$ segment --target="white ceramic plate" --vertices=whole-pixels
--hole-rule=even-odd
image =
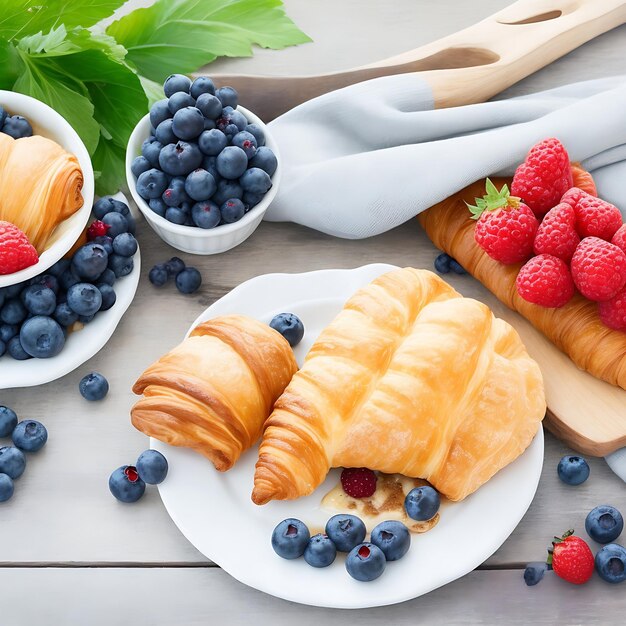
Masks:
[[[308,524],[312,534],[321,531],[331,513],[320,509],[321,498],[339,481],[339,470],[332,470],[326,481],[310,496],[293,501],[273,502],[259,508],[250,501],[257,450],[250,449],[229,472],[219,474],[208,460],[190,450],[169,446],[153,439],[150,445],[167,456],[170,468],[167,480],[159,486],[162,499],[171,517],[185,536],[204,554],[241,582],[272,595],[304,604],[337,608],[363,608],[397,603],[416,597],[456,579],[471,571],[498,549],[518,524],[534,497],[543,464],[543,433],[541,429],[525,453],[463,502],[442,504],[440,523],[428,533],[412,536],[412,547],[401,561],[389,563],[381,578],[369,583],[357,582],[348,575],[344,566],[344,555],[340,554],[331,566],[321,569],[312,568],[302,559],[291,561],[281,559],[272,550],[270,539],[274,526],[285,517],[296,517]],[[322,329],[331,321],[354,291],[394,266],[375,264],[352,270],[324,270],[301,274],[274,274],[261,276],[245,282],[208,308],[193,325],[221,314],[238,313],[268,321],[279,311],[295,312],[305,324],[305,337],[295,351],[299,363]]]
[[[69,335],[63,349],[57,356],[47,359],[32,359],[17,361],[6,354],[0,358],[0,389],[35,386],[56,380],[74,370],[97,353],[109,340],[126,310],[130,305],[136,292],[140,277],[141,263],[139,247],[134,257],[134,270],[128,275],[116,280],[114,287],[116,294],[116,302],[111,309],[96,314],[95,319],[80,330]],[[128,204],[126,197],[119,192],[114,197]]]

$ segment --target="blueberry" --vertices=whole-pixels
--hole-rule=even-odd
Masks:
[[[216,156],[204,156],[203,158],[201,167],[210,173],[218,184],[223,180],[217,171],[216,164]]]
[[[143,155],[139,155],[132,161],[131,166],[131,171],[136,178],[142,173],[146,171],[152,167],[150,163]]]
[[[0,340],[6,343],[12,338],[18,334],[19,330],[19,326],[16,324],[2,324],[0,327]]]
[[[138,476],[137,469],[133,466],[121,466],[112,473],[109,479],[109,488],[113,496],[118,500],[125,503],[130,503],[135,502],[141,498],[145,491],[145,482]]]
[[[255,137],[250,133],[245,131],[241,131],[234,135],[231,141],[232,145],[239,147],[245,152],[249,160],[256,154],[257,146],[257,142]]]
[[[595,568],[601,578],[607,582],[614,584],[620,583],[626,581],[626,549],[622,546],[614,543],[603,546],[598,552],[595,557]]]
[[[257,147],[265,146],[265,134],[263,130],[259,125],[253,123],[251,124],[247,124],[244,130],[248,132],[254,136],[257,142]]]
[[[170,207],[166,210],[165,217],[169,222],[180,225],[184,225],[187,219],[187,215],[183,209],[176,207]]]
[[[168,472],[168,463],[163,454],[155,450],[145,450],[139,457],[136,464],[137,471],[141,479],[148,484],[158,484],[164,481]]]
[[[216,90],[215,95],[219,98],[221,102],[224,107],[229,106],[236,108],[238,104],[238,93],[234,88],[226,86],[227,87],[222,87]]]
[[[248,124],[248,121],[244,115],[239,111],[235,110],[230,114],[231,123],[235,125],[239,131],[244,131],[244,130]]]
[[[12,479],[19,478],[24,472],[26,464],[26,459],[22,451],[16,447],[11,446],[0,447],[0,473],[6,474]]]
[[[24,283],[19,283],[12,285],[8,286],[3,289],[3,293],[6,300],[16,297],[20,294],[25,285]]]
[[[108,310],[113,307],[116,301],[116,294],[112,286],[106,283],[98,283],[97,286],[101,294],[102,300],[100,311],[104,311]]]
[[[78,314],[73,311],[65,301],[64,303],[58,304],[53,314],[53,317],[61,326],[66,327],[70,326],[75,323],[78,319]]]
[[[227,146],[217,157],[216,164],[217,172],[224,178],[231,179],[237,179],[245,172],[248,165],[248,160],[246,154],[242,149],[235,146]]]
[[[103,399],[107,394],[109,390],[109,384],[106,378],[99,372],[90,372],[81,379],[79,383],[79,391],[83,398],[89,401],[98,401]]]
[[[200,272],[195,268],[191,267],[187,267],[175,276],[175,283],[178,290],[184,294],[191,294],[198,290],[202,282],[202,278]]]
[[[367,542],[356,546],[351,550],[346,559],[345,565],[348,572],[351,577],[359,581],[368,582],[376,579],[384,572],[386,565],[385,555],[377,546]]]
[[[148,203],[149,206],[152,211],[161,217],[165,217],[165,213],[167,209],[167,205],[165,203],[162,199],[150,199]]]
[[[543,578],[548,568],[546,562],[532,562],[527,565],[524,571],[523,577],[525,582],[527,586],[533,586],[539,583]]]
[[[8,475],[4,473],[0,473],[0,502],[4,502],[8,500],[13,496],[14,490],[14,485],[12,479]]]
[[[195,100],[192,96],[187,93],[183,92],[177,92],[171,95],[168,102],[168,106],[170,113],[174,116],[179,111],[184,108],[189,107],[195,107]]]
[[[455,273],[461,275],[467,274],[466,270],[454,259],[450,259],[450,269]]]
[[[387,561],[393,561],[401,559],[409,550],[411,542],[410,532],[404,524],[398,521],[389,520],[381,522],[372,530],[371,537],[371,542],[382,550]]]
[[[4,355],[6,353],[7,349],[6,343],[1,340],[0,341],[0,357]]]
[[[213,120],[204,117],[204,130],[212,130],[216,128],[216,122]]]
[[[153,285],[157,287],[161,287],[166,284],[169,278],[169,275],[166,264],[158,264],[153,267],[150,271],[148,276],[149,280]]]
[[[185,190],[185,177],[178,176],[172,178],[168,186],[162,194],[162,200],[166,207],[179,207],[184,202],[188,202],[192,199],[187,194]]]
[[[246,192],[243,195],[242,200],[246,208],[246,211],[248,211],[261,202],[265,194],[257,194]]]
[[[624,527],[624,521],[622,515],[615,507],[608,505],[598,505],[586,516],[585,528],[588,535],[595,541],[599,543],[606,544],[614,541],[621,533]]]
[[[132,257],[125,256],[114,253],[109,258],[109,267],[114,273],[117,279],[118,278],[125,276],[131,273],[134,268],[134,262]]]
[[[202,153],[196,144],[180,141],[175,144],[169,144],[161,150],[159,158],[159,165],[164,172],[172,176],[185,176],[195,169],[199,167],[202,162]]]
[[[208,229],[216,227],[220,223],[221,217],[219,207],[214,202],[207,200],[200,202],[193,205],[191,214],[194,225],[204,229]]]
[[[60,259],[47,270],[49,274],[54,275],[58,279],[65,270],[69,268],[71,260],[67,259]]]
[[[167,272],[170,277],[174,277],[180,272],[185,269],[185,264],[183,260],[177,257],[173,257],[165,264]]]
[[[230,142],[235,135],[239,132],[239,128],[233,123],[230,123],[225,126],[221,128],[220,128],[224,133],[227,137],[228,141]]]
[[[35,452],[39,450],[46,444],[48,437],[48,432],[44,425],[35,420],[25,420],[18,423],[12,434],[12,440],[15,446],[26,452]]]
[[[114,253],[124,256],[133,256],[136,252],[138,248],[137,241],[134,236],[129,233],[121,233],[114,238],[112,245]]]
[[[290,346],[294,347],[300,343],[304,335],[304,326],[301,320],[294,313],[279,313],[269,323],[270,327],[280,333],[289,342]]]
[[[196,106],[206,118],[213,121],[218,119],[222,114],[223,107],[221,101],[216,96],[206,93],[199,96],[196,101]]]
[[[93,315],[80,315],[78,316],[78,320],[81,324],[86,325],[90,323],[95,318],[95,314],[91,314]]]
[[[72,267],[70,267],[63,272],[60,277],[59,280],[62,290],[67,291],[72,286],[78,283],[81,279],[77,275]]]
[[[0,129],[8,115],[7,111],[0,105]]]
[[[5,324],[19,324],[27,317],[28,312],[20,299],[16,298],[11,298],[6,300],[0,312],[0,320]]]
[[[88,283],[78,283],[69,288],[67,295],[67,303],[72,310],[79,315],[88,316],[94,314],[100,309],[102,302],[101,293],[95,285]]]
[[[211,78],[204,76],[200,76],[195,79],[191,85],[190,89],[190,93],[193,97],[197,99],[201,94],[215,94],[215,87],[213,82]]]
[[[252,167],[244,172],[240,179],[241,186],[244,191],[255,194],[264,194],[271,188],[272,184],[270,177],[263,169]]]
[[[31,355],[26,352],[22,346],[19,335],[17,335],[10,340],[7,345],[7,351],[10,356],[16,360],[26,360],[32,358]]]
[[[143,142],[141,152],[146,159],[154,169],[159,166],[159,156],[163,146],[153,135]]]
[[[29,122],[24,117],[17,115],[7,116],[4,121],[2,128],[2,132],[16,139],[25,137],[29,137],[33,135],[33,129]]]
[[[114,272],[109,268],[107,267],[103,272],[98,278],[98,284],[107,284],[113,286],[116,281],[116,277]]]
[[[242,199],[244,192],[237,180],[229,180],[223,179],[218,182],[216,191],[212,197],[212,201],[216,203],[219,206],[230,199]]]
[[[364,540],[366,533],[366,529],[364,523],[358,517],[348,514],[339,514],[331,517],[326,524],[325,528],[325,532],[335,545],[338,551],[349,552]]]
[[[112,212],[122,214],[127,220],[130,215],[130,210],[127,204],[110,196],[103,196],[94,204],[92,211],[97,220],[102,220],[105,215]]]
[[[26,353],[35,358],[50,358],[55,356],[61,352],[65,343],[65,335],[61,326],[51,317],[41,315],[37,315],[25,321],[21,327],[19,336],[22,347]]]
[[[51,315],[54,311],[56,307],[56,295],[52,290],[42,285],[31,285],[22,292],[21,297],[24,304],[29,313],[33,315]]]
[[[337,551],[335,546],[328,536],[320,533],[311,537],[304,551],[304,560],[310,565],[317,568],[321,568],[326,567],[333,563],[336,557]]]
[[[244,204],[240,199],[233,198],[226,201],[220,208],[221,219],[226,223],[233,223],[241,219],[245,213],[245,208]]]
[[[5,406],[0,406],[0,437],[9,437],[13,431],[18,422],[17,414],[11,409]]]
[[[306,525],[301,521],[295,518],[289,518],[280,522],[275,528],[272,534],[271,543],[274,550],[280,557],[287,559],[296,559],[303,555],[308,545],[310,538],[310,532]]]
[[[168,183],[167,178],[164,172],[155,168],[154,168],[141,174],[136,182],[136,190],[141,197],[147,200],[161,197],[166,188]]]
[[[198,168],[189,174],[186,178],[184,188],[188,196],[197,202],[208,200],[214,193],[217,187],[216,182],[211,174],[204,169]]]
[[[181,109],[174,114],[172,128],[177,137],[183,140],[191,140],[197,138],[204,130],[204,118],[201,112],[194,106],[188,106]]]
[[[558,464],[557,469],[558,476],[564,483],[575,486],[579,485],[586,481],[590,473],[590,469],[586,460],[582,457],[574,455],[567,455],[562,457]]]
[[[158,124],[160,125],[156,128],[155,135],[157,141],[163,145],[167,145],[171,143],[175,143],[178,141],[178,137],[174,133],[172,128],[173,120],[169,118]],[[136,176],[140,176],[137,173]]]
[[[441,274],[446,274],[450,272],[450,265],[451,257],[445,253],[441,253],[435,258],[434,265],[436,271]]]
[[[221,131],[217,129],[213,129],[211,130],[206,130],[201,133],[198,139],[198,144],[201,151],[208,156],[217,156],[227,145],[228,141],[226,135]]]
[[[250,166],[264,170],[271,178],[277,169],[277,160],[275,155],[271,149],[265,146],[257,147],[256,155],[250,160]]]
[[[128,232],[128,221],[126,217],[119,213],[115,212],[111,212],[102,217],[102,221],[109,226],[108,234],[112,239],[124,232]],[[157,170],[149,170],[153,172]],[[142,176],[145,176],[145,172]]]
[[[162,99],[153,104],[150,110],[150,116],[149,114],[151,125],[156,129],[160,123],[166,119],[171,118],[172,115],[169,110],[168,103],[168,99]]]
[[[173,94],[180,91],[189,93],[191,85],[191,80],[187,76],[180,74],[172,74],[165,79],[163,86],[164,92],[167,97],[169,97]]]
[[[41,285],[50,289],[57,295],[59,291],[59,282],[57,277],[51,274],[45,274],[36,277],[31,280],[31,284],[36,285]]]
[[[440,507],[440,497],[437,491],[429,485],[412,489],[406,496],[404,504],[407,515],[412,519],[419,521],[424,521],[432,519],[437,513]]]
[[[108,259],[108,254],[103,246],[93,242],[81,246],[75,253],[72,262],[72,268],[78,277],[84,279],[93,280],[99,277],[107,267]],[[121,219],[125,221],[126,218],[117,213],[109,214],[117,216],[115,220]]]

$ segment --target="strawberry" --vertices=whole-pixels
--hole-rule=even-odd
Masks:
[[[89,227],[87,231],[87,237],[90,241],[94,240],[97,236],[105,236],[110,228],[111,226],[99,220],[95,220]]]
[[[574,283],[583,296],[594,301],[605,301],[614,297],[626,284],[626,254],[616,245],[595,237],[585,237],[577,247],[571,261],[571,270]]]
[[[515,196],[511,196],[507,184],[498,191],[493,183],[487,178],[486,183],[486,195],[481,198],[477,198],[475,206],[467,205],[472,215],[472,219],[478,220],[474,232],[475,241],[490,257],[504,264],[512,264],[526,261],[532,254],[533,242],[539,223],[532,211]]]
[[[547,561],[548,565],[552,565],[553,570],[557,576],[573,584],[585,584],[591,577],[594,570],[594,557],[587,543],[579,537],[573,535],[574,530],[569,530],[560,537],[555,537],[552,546],[548,551],[548,557]]]
[[[375,473],[371,470],[367,468],[347,468],[342,471],[340,480],[344,491],[348,495],[355,498],[360,498],[369,497],[373,495],[376,489],[377,478]]]
[[[5,221],[0,221],[0,275],[4,275],[11,274],[31,266],[37,263],[39,258],[36,250],[29,241],[25,233],[13,224]]]
[[[560,203],[548,211],[538,228],[533,247],[535,254],[549,254],[557,257],[569,263],[580,240],[575,228],[576,218],[574,210],[571,206],[565,203]]]
[[[526,301],[548,308],[559,308],[567,304],[574,294],[574,283],[566,263],[560,258],[547,254],[541,254],[530,259],[520,270],[516,279],[516,286],[518,294]]]
[[[626,253],[626,223],[618,229],[611,239],[611,243],[619,247],[622,251]]]
[[[572,172],[567,151],[557,138],[550,138],[542,141],[531,148],[525,160],[515,171],[511,187],[511,192],[522,199],[525,204],[530,207],[537,217],[541,217],[557,204],[568,189],[572,187],[573,181]]]
[[[615,330],[626,331],[626,286],[610,300],[598,303],[598,310],[600,318],[605,325]]]
[[[611,239],[622,224],[622,215],[617,207],[578,188],[572,188],[562,197],[561,202],[567,203],[574,209],[576,216],[576,229],[581,238],[590,237],[598,237],[607,241]]]

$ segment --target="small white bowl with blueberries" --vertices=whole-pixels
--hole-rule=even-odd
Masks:
[[[127,182],[134,200],[152,228],[165,242],[182,251],[195,254],[216,254],[233,248],[249,237],[259,224],[278,190],[280,171],[277,147],[266,126],[256,115],[239,105],[237,92],[231,87],[216,88],[210,77],[201,76],[193,80],[181,74],[173,74],[166,79],[163,86],[165,98],[152,105],[150,112],[136,126],[129,140],[126,158]]]

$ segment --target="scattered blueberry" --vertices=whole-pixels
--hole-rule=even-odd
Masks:
[[[114,273],[117,278],[125,276],[131,273],[134,267],[134,262],[132,257],[121,255],[114,253],[109,256],[109,267]]]
[[[19,115],[15,115],[6,117],[2,126],[2,132],[16,139],[32,136],[33,132],[32,126],[30,124],[25,118]]]
[[[240,200],[235,198],[231,198],[224,203],[220,208],[221,219],[226,223],[233,223],[241,219],[245,213],[245,204]]]
[[[20,477],[24,472],[26,464],[26,459],[22,451],[16,447],[12,446],[7,446],[3,447],[0,447],[0,472],[7,475],[14,480]]]
[[[35,452],[39,450],[46,444],[48,437],[48,432],[44,425],[35,420],[25,420],[20,422],[15,428],[12,434],[12,439],[15,446],[25,452]]]
[[[50,289],[41,285],[30,285],[23,290],[21,296],[23,303],[30,314],[35,315],[49,315],[53,313],[56,307],[56,294]]]
[[[546,562],[532,562],[527,565],[524,571],[523,577],[525,582],[527,586],[533,586],[539,583],[543,578],[548,568]]]
[[[450,259],[450,269],[455,273],[461,275],[467,274],[466,270],[454,259]]]
[[[326,567],[333,563],[336,557],[337,550],[334,544],[327,535],[319,533],[311,537],[304,551],[304,560],[310,565],[317,568],[321,568]]]
[[[109,390],[109,384],[106,378],[99,372],[91,372],[82,378],[79,383],[79,390],[81,395],[88,401],[98,401],[103,399],[107,394]]]
[[[129,233],[122,233],[114,238],[112,245],[114,253],[124,256],[133,256],[136,252],[138,248],[137,241],[133,235]]]
[[[166,78],[163,87],[165,95],[169,98],[175,93],[181,91],[189,93],[192,83],[190,79],[186,76],[181,74],[172,74]]]
[[[248,159],[245,152],[242,149],[235,146],[227,146],[217,157],[216,164],[217,172],[224,178],[231,179],[237,179],[245,172],[248,166]]]
[[[289,518],[280,522],[275,528],[272,534],[271,542],[274,550],[280,557],[287,559],[293,559],[298,558],[304,554],[310,539],[310,532],[306,525],[300,520],[293,518]]]
[[[229,106],[236,108],[238,104],[238,93],[234,88],[230,87],[222,87],[216,90],[215,94],[219,99],[224,107]]]
[[[558,476],[564,483],[575,486],[579,485],[586,481],[590,473],[590,469],[586,460],[582,457],[574,455],[567,455],[562,457],[558,464],[557,469]]]
[[[152,167],[151,163],[142,155],[138,155],[133,161],[131,165],[131,171],[136,178],[140,176],[139,175],[148,170]]]
[[[101,294],[102,302],[101,306],[99,310],[102,311],[106,311],[113,307],[116,301],[116,293],[112,286],[107,283],[100,283],[96,285]]]
[[[11,409],[5,406],[0,406],[0,437],[9,437],[18,423],[18,419],[16,413]]]
[[[158,484],[164,481],[168,472],[168,463],[164,455],[157,451],[149,449],[143,452],[139,457],[136,464],[137,471],[141,479],[148,484]]]
[[[187,267],[175,276],[175,283],[178,290],[184,294],[191,294],[198,290],[202,282],[202,278],[200,272],[196,269],[192,267]]]
[[[424,521],[432,519],[437,513],[440,507],[440,497],[437,491],[429,485],[412,489],[407,495],[405,499],[405,508],[408,516],[412,519],[419,521]]]
[[[165,264],[166,266],[167,272],[170,277],[174,277],[180,272],[186,268],[185,264],[183,260],[177,257],[173,257]]]
[[[434,265],[436,271],[441,274],[446,274],[450,272],[450,265],[451,257],[445,253],[441,253],[435,258]]]
[[[279,313],[270,322],[270,327],[280,333],[289,342],[290,346],[294,347],[300,343],[304,335],[304,326],[299,317],[292,313]]]
[[[14,486],[13,481],[8,475],[4,473],[0,473],[0,502],[4,502],[8,500],[13,496],[14,490]]]
[[[614,541],[621,533],[624,527],[624,521],[622,515],[615,507],[608,505],[598,505],[586,516],[585,528],[588,535],[595,541],[599,543],[606,544]]]
[[[366,533],[366,527],[360,518],[349,514],[339,514],[331,517],[326,524],[325,529],[325,533],[334,543],[338,551],[348,552],[364,540]]]
[[[176,136],[183,140],[187,141],[197,138],[204,130],[204,117],[201,111],[194,106],[186,106],[175,113],[173,119],[172,128]]]
[[[88,316],[96,313],[100,308],[102,301],[100,292],[96,286],[90,283],[78,283],[69,288],[67,295],[67,303],[72,310],[79,315],[83,315]]]
[[[345,565],[348,572],[351,577],[359,581],[368,582],[376,579],[384,572],[386,565],[386,561],[384,553],[375,545],[366,542],[354,547],[347,556]]]
[[[208,77],[204,76],[200,76],[193,81],[190,88],[190,93],[193,97],[197,99],[201,94],[215,94],[215,86],[212,80]]]
[[[139,476],[137,469],[133,466],[121,466],[112,473],[109,479],[109,488],[113,496],[120,501],[126,503],[136,502],[144,495],[146,484]]]
[[[382,550],[387,561],[393,561],[401,559],[409,550],[411,542],[410,532],[404,524],[398,521],[389,520],[380,523],[371,531],[371,542]]]
[[[174,116],[179,111],[185,108],[194,107],[195,105],[195,100],[190,94],[183,92],[177,92],[171,95],[168,101],[168,106],[170,113]]]
[[[208,120],[216,120],[221,116],[223,107],[221,101],[215,95],[206,93],[207,94],[201,94],[197,99],[196,106]]]
[[[167,266],[164,264],[158,264],[151,269],[149,273],[149,279],[152,284],[157,287],[163,286],[168,280],[169,276]]]
[[[107,267],[108,259],[108,254],[104,247],[97,243],[91,242],[80,247],[75,253],[72,260],[72,269],[81,279],[94,280],[98,278]],[[127,220],[121,214],[115,213],[108,213],[107,215],[114,215],[116,220]]]
[[[614,584],[620,583],[626,581],[626,549],[622,546],[614,543],[603,546],[598,552],[595,557],[595,568],[601,578],[607,582]]]
[[[61,326],[51,317],[41,315],[37,315],[24,322],[21,328],[19,337],[23,350],[32,357],[39,358],[50,358],[55,356],[61,352],[65,343],[65,334]]]
[[[256,155],[250,160],[250,166],[262,169],[271,177],[276,171],[278,163],[275,155],[271,149],[265,146],[257,147]]]

